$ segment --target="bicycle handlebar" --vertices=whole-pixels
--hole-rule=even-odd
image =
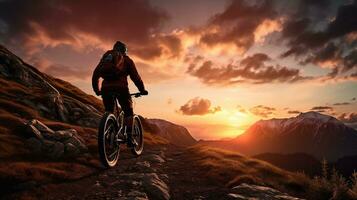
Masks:
[[[135,93],[130,94],[130,96],[133,96],[137,98],[141,96],[145,96],[141,93],[139,92]]]

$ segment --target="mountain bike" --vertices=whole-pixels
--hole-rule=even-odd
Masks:
[[[103,165],[108,168],[115,166],[119,158],[120,150],[120,146],[123,144],[127,144],[129,148],[127,126],[124,125],[124,113],[121,108],[118,101],[117,97],[115,95],[115,108],[113,113],[107,111],[103,116],[100,122],[98,134],[98,143],[99,153],[100,159]],[[131,151],[134,155],[138,156],[142,153],[144,145],[143,131],[142,124],[140,120],[139,116],[134,114],[131,133],[132,137],[132,143]],[[129,94],[137,98],[143,95],[140,93]]]

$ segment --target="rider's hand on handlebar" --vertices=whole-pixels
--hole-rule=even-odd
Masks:
[[[96,91],[98,92],[95,92],[97,96],[100,96],[101,95],[101,91]]]
[[[146,90],[144,90],[139,92],[141,93],[139,94],[144,95],[148,95],[148,91]]]

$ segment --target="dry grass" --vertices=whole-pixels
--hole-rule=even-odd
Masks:
[[[91,167],[78,163],[66,162],[37,162],[15,161],[8,162],[3,160],[0,165],[0,186],[3,188],[11,187],[18,184],[25,183],[29,181],[35,181],[38,183],[45,183],[66,181],[70,180],[74,180],[93,173],[95,169]]]
[[[193,162],[199,166],[197,167],[202,167],[202,171],[204,171],[204,176],[209,177],[212,182],[220,182],[228,187],[232,187],[244,183],[261,185],[265,185],[300,196],[303,195],[309,183],[308,177],[289,172],[276,167],[266,162],[244,156],[238,153],[210,147],[198,145],[188,148],[194,159]]]
[[[14,81],[8,80],[1,78],[0,79],[0,85],[2,85],[2,87],[0,87],[0,93],[4,95],[25,95],[29,93],[28,90],[28,88]]]
[[[29,119],[35,118],[39,118],[39,115],[37,111],[26,106],[22,104],[16,102],[12,100],[0,99],[0,107],[12,115],[14,115],[22,118]]]
[[[194,163],[204,171],[206,177],[210,177],[211,181],[220,182],[224,184],[228,187],[233,187],[242,183],[262,185],[269,186],[296,196],[314,200],[324,200],[328,199],[335,200],[344,200],[357,199],[357,172],[352,176],[350,181],[341,176],[336,170],[328,170],[326,164],[324,165],[322,170],[324,175],[321,177],[316,177],[313,179],[302,173],[294,173],[283,170],[266,162],[244,156],[238,153],[206,146],[198,145],[189,148]]]

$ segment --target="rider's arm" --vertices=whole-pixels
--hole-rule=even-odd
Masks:
[[[102,61],[101,63],[102,59],[95,69],[92,76],[92,85],[94,92],[98,95],[100,94],[99,87],[99,79],[101,75],[100,74],[100,69],[101,65]]]
[[[143,82],[139,74],[133,61],[129,57],[129,75],[131,79],[134,83],[140,92],[145,91],[144,83]]]

